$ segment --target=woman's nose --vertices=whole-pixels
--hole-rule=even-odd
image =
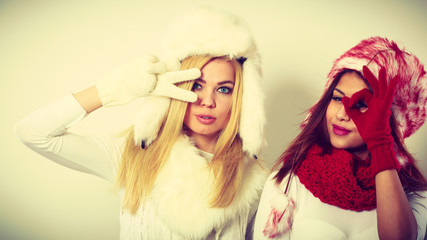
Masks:
[[[201,106],[210,108],[214,108],[216,106],[215,103],[215,98],[213,93],[201,93],[199,96]]]
[[[350,119],[350,118],[347,114],[343,105],[341,105],[337,111],[336,116],[338,120],[343,121],[349,121]]]

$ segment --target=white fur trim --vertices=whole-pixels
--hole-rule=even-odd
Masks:
[[[170,157],[160,172],[156,180],[150,197],[154,205],[155,210],[159,217],[172,231],[180,234],[186,238],[193,239],[200,239],[209,234],[211,230],[219,227],[223,224],[237,216],[248,214],[250,210],[257,207],[259,199],[266,177],[265,172],[253,161],[248,161],[244,173],[242,184],[232,204],[226,208],[210,208],[209,204],[211,189],[213,182],[213,176],[208,167],[207,160],[200,156],[199,151],[194,145],[190,143],[187,137],[181,137],[176,143],[171,152]]]
[[[151,96],[143,98],[141,106],[140,104],[141,109],[137,115],[134,124],[134,137],[135,145],[141,145],[142,141],[144,141],[146,148],[156,139],[161,125],[168,111],[170,103],[170,99],[166,97],[155,96]]]
[[[253,51],[254,41],[245,22],[238,17],[230,13],[210,8],[196,8],[183,15],[177,17],[173,22],[163,42],[164,57],[169,58],[178,58],[180,61],[189,56],[194,55],[228,56],[232,58],[249,55]]]
[[[242,105],[240,127],[239,133],[243,142],[243,150],[247,152],[251,155],[258,155],[266,144],[264,139],[264,128],[266,121],[264,110],[264,96],[259,85],[259,79],[261,79],[261,70],[259,69],[259,63],[255,63],[256,60],[248,58],[243,66],[243,88]]]

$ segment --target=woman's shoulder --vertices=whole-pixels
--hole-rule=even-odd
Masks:
[[[286,186],[288,185],[290,185],[295,182],[294,179],[295,178],[294,175],[287,174],[280,182],[277,180],[276,176],[278,172],[279,171],[275,170],[271,172],[266,181],[265,186],[268,188],[273,188],[278,189],[281,191],[285,191]],[[289,188],[291,186],[287,187]]]

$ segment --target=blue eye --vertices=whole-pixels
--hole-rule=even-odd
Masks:
[[[221,93],[228,94],[232,92],[232,89],[228,87],[221,87],[217,90]]]
[[[202,86],[198,83],[194,83],[192,87],[192,91],[198,90],[202,88]]]

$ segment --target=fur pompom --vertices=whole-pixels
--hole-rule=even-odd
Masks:
[[[294,200],[283,193],[278,191],[277,195],[273,199],[271,203],[271,211],[268,218],[266,225],[263,231],[263,235],[269,238],[274,238],[280,236],[285,233],[286,233],[291,229],[295,207]]]

